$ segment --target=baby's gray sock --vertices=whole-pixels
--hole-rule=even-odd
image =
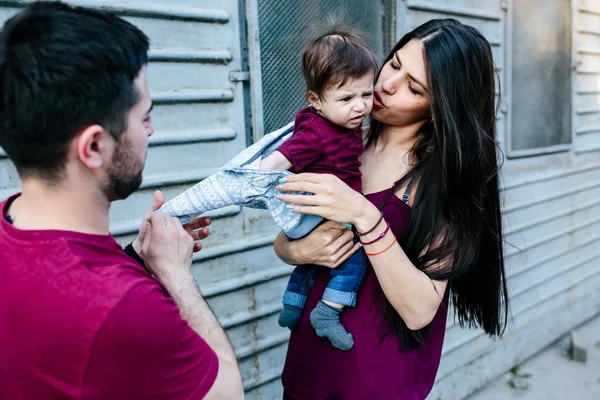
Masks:
[[[278,319],[278,324],[282,327],[287,327],[291,330],[295,329],[299,322],[302,314],[302,310],[301,308],[285,304],[281,312]]]
[[[320,300],[317,306],[311,313],[310,318],[311,323],[315,329],[318,336],[328,338],[333,346],[341,350],[348,350],[353,347],[354,343],[352,334],[348,333],[341,324],[339,315],[342,310],[328,305],[321,301]]]

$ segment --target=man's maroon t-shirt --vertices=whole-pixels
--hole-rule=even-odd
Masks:
[[[125,253],[112,237],[54,230],[38,231],[18,230],[5,220],[7,205],[14,197],[1,203],[0,236],[0,398],[4,400],[31,399],[201,399],[214,383],[218,369],[218,357],[202,338],[198,336],[182,318],[172,298],[161,284]]]
[[[295,173],[308,172],[314,173],[331,174],[335,175],[357,192],[361,192],[362,185],[360,168],[362,164],[359,160],[363,153],[362,130],[360,126],[354,129],[347,129],[334,124],[317,113],[310,105],[300,110],[295,116],[294,131],[292,137],[283,143],[277,150],[283,154],[292,165],[291,171]]]

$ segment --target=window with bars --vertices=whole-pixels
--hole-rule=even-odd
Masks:
[[[306,90],[301,71],[300,58],[301,51],[308,39],[306,27],[324,24],[329,16],[333,15],[339,18],[343,25],[358,29],[365,34],[365,39],[377,57],[378,61],[382,61],[390,48],[390,42],[394,34],[393,30],[394,0],[312,0],[257,0],[260,44],[260,61],[262,84],[262,102],[264,133],[270,132],[283,126],[292,120],[299,109],[307,105]]]
[[[509,137],[508,156],[523,156],[568,149],[571,142],[571,24],[570,1],[560,0],[514,0],[512,12],[512,40],[511,129]]]

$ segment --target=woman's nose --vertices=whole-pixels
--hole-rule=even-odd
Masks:
[[[401,80],[401,74],[397,73],[390,76],[383,80],[382,85],[382,90],[389,94],[395,94],[396,91],[399,83]]]

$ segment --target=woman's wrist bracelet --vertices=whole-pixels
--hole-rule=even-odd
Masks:
[[[385,237],[390,228],[390,223],[388,222],[386,227],[384,231],[375,239],[371,241],[367,242],[363,242],[359,237],[359,241],[364,245],[368,245],[373,244]]]
[[[384,249],[378,252],[370,253],[365,252],[366,255],[369,256],[375,256],[383,253],[390,249],[397,241],[397,239],[395,235],[394,238],[392,242]]]
[[[357,236],[363,236],[368,234],[374,231],[379,225],[383,219],[383,212],[380,212],[380,217],[376,224],[369,230],[364,232],[358,232],[357,230]]]

